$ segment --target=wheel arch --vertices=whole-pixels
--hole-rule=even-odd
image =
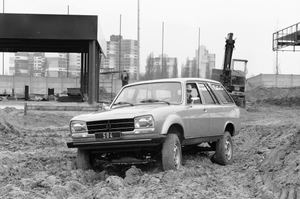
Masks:
[[[233,123],[234,122],[229,121],[225,124],[224,128],[224,132],[227,131],[229,132],[231,136],[234,136],[235,134],[235,127]]]
[[[161,134],[165,135],[168,134],[169,131],[171,126],[173,126],[178,127],[181,131],[182,129],[182,133],[184,133],[184,128],[185,130],[184,124],[182,120],[178,115],[174,114],[170,115],[164,120],[164,121],[161,128]]]
[[[168,134],[173,132],[171,131],[174,129],[176,129],[178,132],[178,134],[177,134],[180,140],[181,143],[184,139],[184,130],[183,128],[180,124],[176,123],[175,123],[171,125],[168,130]]]

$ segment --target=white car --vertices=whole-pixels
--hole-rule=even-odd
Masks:
[[[167,79],[146,81],[129,84],[122,88],[106,111],[82,115],[77,116],[71,119],[70,124],[71,135],[72,141],[67,143],[68,147],[73,148],[78,148],[77,161],[78,168],[89,169],[96,158],[105,163],[119,163],[125,160],[129,160],[134,163],[145,162],[152,160],[162,161],[163,170],[174,169],[178,169],[182,164],[182,148],[199,145],[200,143],[207,142],[216,152],[214,158],[217,163],[225,165],[232,162],[233,154],[233,146],[231,137],[236,135],[240,128],[240,111],[228,93],[220,83],[212,80],[196,78],[176,78],[172,79]]]

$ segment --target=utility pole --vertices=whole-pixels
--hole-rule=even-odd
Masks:
[[[4,75],[4,52],[2,52],[2,75]],[[5,11],[5,9],[4,11],[5,5],[5,0],[3,0],[3,15]]]
[[[278,56],[278,50],[276,50],[276,75],[280,74],[279,73],[279,69]]]
[[[140,72],[140,1],[138,0],[138,10],[137,15],[138,13],[137,20],[137,39],[138,41],[137,40],[138,44],[138,57],[137,72],[137,80],[139,80]]]
[[[199,27],[198,36],[198,54],[197,59],[198,57],[197,62],[198,65],[197,70],[197,77],[200,77],[200,54],[201,56],[200,51],[200,29]]]
[[[121,39],[122,41],[121,36],[121,28],[122,20],[122,16],[120,13],[120,17],[119,32],[119,78],[121,78]]]
[[[67,54],[67,58],[66,56],[67,60],[67,75],[66,73],[68,79],[69,77],[69,61],[70,59],[69,55],[69,51]],[[67,5],[67,13],[69,16],[69,5]]]
[[[276,51],[276,56],[275,71],[276,75],[280,74],[279,73],[279,67],[278,52],[278,48]],[[276,25],[276,31],[278,28],[279,20],[277,18]],[[277,38],[279,38],[279,34],[277,31]]]
[[[161,59],[161,63],[162,77],[166,76],[165,75],[165,69],[163,65],[163,61],[164,57],[163,52],[164,54],[164,22],[162,22],[162,50]]]

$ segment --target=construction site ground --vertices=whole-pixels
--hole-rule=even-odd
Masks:
[[[242,128],[239,135],[234,138],[234,160],[232,164],[227,166],[221,166],[211,162],[212,152],[206,152],[196,151],[184,154],[184,163],[182,168],[176,171],[163,171],[156,164],[105,170],[89,170],[85,171],[75,169],[74,162],[76,155],[76,149],[70,149],[65,145],[69,135],[68,125],[70,118],[83,112],[29,111],[25,117],[23,110],[7,107],[0,110],[0,198],[70,198],[74,199],[91,198],[182,198],[248,199],[253,198],[271,199],[276,198],[300,198],[300,106],[277,106],[265,104],[253,104],[246,109],[241,109]]]

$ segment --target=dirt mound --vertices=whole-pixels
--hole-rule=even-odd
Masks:
[[[296,194],[300,194],[299,188],[300,152],[300,130],[299,126],[300,112],[299,107],[257,106],[257,107],[250,112],[242,109],[242,128],[239,135],[234,138],[234,160],[232,164],[227,166],[221,166],[211,162],[212,152],[195,151],[188,153],[184,153],[184,164],[182,168],[176,171],[163,171],[155,166],[151,166],[124,168],[122,174],[118,176],[119,171],[91,171],[76,170],[73,163],[76,156],[76,150],[67,148],[66,143],[69,134],[68,123],[71,116],[63,113],[30,112],[25,117],[22,111],[12,109],[0,110],[0,198],[108,198],[185,198],[248,199],[257,198],[272,199],[280,197],[296,199]]]
[[[275,192],[282,189],[286,189],[290,187],[300,187],[300,126],[298,127],[292,124],[290,125],[280,126],[274,129],[274,134],[271,133],[260,138],[261,145],[265,147],[260,149],[266,157],[258,167],[263,179],[266,186],[274,190]]]
[[[256,88],[252,90],[246,92],[246,99],[248,102],[257,103],[265,103],[274,105],[291,106],[300,106],[300,87],[296,87],[292,88]]]
[[[235,144],[243,146],[241,153],[243,157],[247,157],[253,159],[250,161],[246,161],[245,168],[250,169],[256,173],[254,180],[256,187],[254,187],[254,191],[257,195],[258,198],[281,198],[283,199],[290,198],[294,199],[300,192],[300,126],[299,122],[300,114],[299,109],[271,107],[259,107],[257,112],[252,112],[247,114],[247,122],[243,129],[244,133],[242,133]]]

